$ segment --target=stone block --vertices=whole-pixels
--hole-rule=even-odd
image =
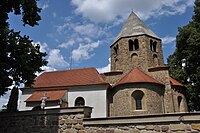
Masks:
[[[142,130],[146,128],[147,127],[143,125],[139,125],[135,127],[138,128],[136,129]]]
[[[64,125],[65,121],[66,120],[61,119],[63,120],[59,120],[59,124],[62,125]]]
[[[114,133],[114,129],[106,129],[106,133]]]
[[[67,115],[63,115],[63,119],[68,119],[69,116]]]
[[[146,125],[145,129],[148,130],[153,130],[154,129],[154,125]]]
[[[96,133],[96,131],[94,130],[87,130],[87,133]]]
[[[129,131],[127,130],[122,130],[122,133],[129,133]]]
[[[191,131],[191,125],[187,124],[186,126],[185,124],[185,130],[187,131]]]
[[[64,133],[77,133],[78,131],[74,129],[67,129],[62,132]]]
[[[122,130],[118,129],[114,129],[114,133],[122,133]]]
[[[200,131],[200,124],[199,123],[197,124],[191,124],[191,128],[194,130],[196,130]]]
[[[156,132],[160,132],[161,128],[160,130],[160,126],[156,125],[155,127],[154,125],[154,129]]]
[[[155,131],[153,131],[141,130],[140,133],[158,133]]]
[[[76,125],[72,125],[72,128],[74,128],[78,130],[79,130],[83,129],[83,125],[77,124]]]
[[[87,131],[83,130],[79,130],[78,133],[85,133]]]
[[[66,119],[65,122],[67,124],[77,124],[79,122],[77,120],[73,119]]]
[[[74,119],[75,117],[75,115],[70,115],[69,117],[70,119]]]
[[[170,127],[171,131],[185,131],[185,125],[183,124],[170,124]]]
[[[130,130],[130,133],[139,133],[141,132],[137,129],[134,129]]]
[[[161,126],[161,131],[163,132],[167,132],[169,129],[169,127],[167,126]]]
[[[185,133],[185,131],[178,131],[175,133]]]
[[[78,114],[74,117],[76,117],[76,119],[80,119],[84,118],[84,114]]]
[[[99,129],[95,132],[98,133],[104,133],[107,132],[103,129]]]

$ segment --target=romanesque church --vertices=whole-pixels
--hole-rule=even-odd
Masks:
[[[179,82],[169,75],[169,67],[164,64],[162,49],[162,40],[144,24],[136,14],[132,12],[129,16],[115,40],[110,46],[111,68],[111,72],[100,73],[94,68],[87,68],[49,72],[45,72],[37,77],[32,87],[21,88],[22,92],[22,96],[19,110],[33,110],[38,107],[40,107],[42,97],[46,96],[46,102],[45,109],[52,108],[62,108],[78,106],[88,106],[93,107],[91,117],[102,117],[127,116],[145,114],[160,114],[164,113],[187,112],[187,106],[185,96],[184,96],[186,88]]]

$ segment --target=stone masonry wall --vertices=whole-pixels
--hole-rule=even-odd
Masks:
[[[90,116],[92,107],[81,107],[79,108],[75,107],[71,107],[73,108],[69,108],[63,109],[65,108],[59,109],[50,109],[42,111],[23,111],[15,113],[0,113],[0,133],[62,133],[69,129],[82,129],[83,127],[83,118],[91,117]]]
[[[85,130],[83,130],[80,132],[87,133],[199,133],[200,131],[200,123],[187,124],[181,123],[175,123],[173,124],[155,124],[157,125],[152,124],[134,125],[125,125],[121,126],[111,125],[107,127],[101,126],[100,128],[99,126],[95,127],[85,127]]]
[[[168,67],[164,67],[160,70],[156,68],[149,69],[149,70],[148,74],[150,75],[165,85],[164,103],[165,109],[165,113],[171,113],[175,112],[174,108],[173,97],[172,90],[169,78],[169,74]]]
[[[161,40],[153,38],[149,36],[145,35],[142,35],[138,36],[134,36],[121,38],[121,39],[113,44],[110,49],[111,57],[111,71],[122,70],[124,73],[125,74],[133,68],[135,67],[139,67],[142,70],[146,72],[147,72],[149,67],[162,66],[163,66],[163,56],[162,49]],[[139,49],[131,51],[129,51],[129,43],[128,43],[130,39],[134,41],[136,39],[138,39],[139,45]],[[156,47],[156,51],[151,51],[150,44],[150,40],[156,41],[157,43]],[[157,57],[158,62],[157,66],[153,61],[153,55],[156,55]],[[117,55],[114,48],[118,45]],[[133,56],[133,55],[137,55],[138,56]],[[116,61],[117,59],[117,63],[116,65]]]
[[[6,113],[0,113],[0,133],[200,133],[200,112],[190,113],[169,114],[145,115],[122,117],[95,118],[88,118],[91,112],[91,108],[85,107],[81,108],[59,109],[53,109],[41,111],[24,111],[10,114]]]
[[[129,84],[118,86],[115,88],[113,88],[109,94],[112,98],[110,101],[110,116],[125,116],[143,114],[149,114],[162,113],[164,112],[163,107],[163,102],[164,88],[161,86],[153,84],[144,83],[140,84],[141,83],[135,83],[134,85],[130,84]],[[132,94],[132,93],[137,90],[139,90],[143,92],[144,94],[143,105],[144,105],[142,110],[134,110],[133,106],[134,106]]]
[[[114,117],[106,118],[88,119],[84,119],[83,121],[84,129],[82,133],[200,133],[200,112],[196,113],[184,113],[170,114],[150,115],[131,116],[127,117]]]

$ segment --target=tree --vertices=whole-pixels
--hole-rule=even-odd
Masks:
[[[15,112],[17,109],[17,107],[18,103],[17,105],[19,92],[17,87],[13,87],[11,93],[10,98],[8,102],[6,112]]]
[[[9,86],[13,85],[13,87],[8,105],[7,105],[9,112],[10,110],[17,111],[17,105],[16,107],[18,96],[18,88],[21,83],[25,84],[29,86],[32,84],[36,76],[35,73],[37,72],[41,72],[41,66],[46,65],[47,61],[43,58],[47,55],[39,51],[40,47],[39,45],[33,44],[32,40],[30,40],[28,36],[20,36],[20,32],[16,32],[13,30],[9,29],[8,19],[9,19],[8,15],[11,11],[16,15],[22,15],[23,26],[27,25],[32,26],[38,25],[38,21],[41,19],[39,15],[41,9],[37,7],[37,3],[36,0],[2,0],[0,3],[0,60],[0,96],[4,95],[9,88]],[[13,106],[14,108],[9,108]]]
[[[191,21],[185,26],[181,28],[179,28],[179,32],[177,36],[176,37],[176,48],[175,52],[171,55],[170,55],[168,59],[168,63],[170,67],[169,71],[172,76],[182,82],[187,88],[187,93],[186,97],[188,102],[189,111],[200,110],[200,58],[200,0],[195,0],[194,14]]]

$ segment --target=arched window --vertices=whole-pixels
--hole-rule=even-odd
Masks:
[[[138,50],[139,48],[139,44],[138,39],[135,39],[134,42],[134,50]]]
[[[153,50],[153,40],[150,40],[150,48],[152,52]]]
[[[120,69],[119,68],[119,60],[117,59],[115,59],[114,68],[116,70]]]
[[[151,51],[156,52],[157,46],[157,42],[152,40],[150,40],[150,47]]]
[[[154,66],[158,66],[158,58],[156,54],[154,54],[153,57],[153,64]]]
[[[133,99],[133,106],[134,110],[144,110],[144,93],[142,91],[138,90],[134,91],[132,95]]]
[[[157,42],[155,40],[153,43],[153,52],[156,52]]]
[[[116,55],[118,55],[118,48],[119,50],[118,43],[115,47],[114,45],[114,49],[113,47],[115,54]]]
[[[84,98],[80,97],[79,97],[77,98],[76,98],[75,102],[75,106],[84,106],[85,105],[85,101]]]
[[[135,66],[138,64],[138,58],[137,57],[139,56],[135,53],[134,52],[131,56],[131,60],[134,67]]]
[[[135,39],[133,42],[131,39],[128,41],[129,45],[129,51],[132,51],[140,49],[139,48],[139,44],[138,39]]]
[[[178,112],[181,112],[181,109],[182,97],[180,96],[177,97],[178,103]]]
[[[132,40],[131,39],[127,42],[129,42],[129,51],[133,51],[133,44],[134,44]]]

